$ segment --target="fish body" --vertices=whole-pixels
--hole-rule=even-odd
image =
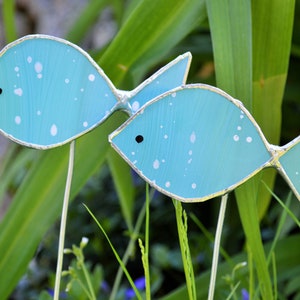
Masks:
[[[46,149],[58,146],[73,140],[96,127],[104,121],[116,110],[126,109],[131,116],[138,107],[154,97],[185,82],[191,57],[189,53],[179,57],[157,72],[133,91],[127,92],[117,90],[102,70],[87,53],[77,46],[65,40],[45,35],[31,35],[20,39],[6,46],[0,53],[0,131],[6,136],[14,141],[26,146],[42,149]]]
[[[236,100],[221,90],[207,85],[197,84],[179,87],[160,96],[147,103],[134,115],[118,129],[110,135],[109,140],[118,153],[124,158],[137,173],[158,190],[171,197],[186,202],[203,201],[230,191],[266,167],[275,167],[283,173],[299,199],[300,183],[300,138],[293,141],[288,148],[280,148],[269,144],[253,118],[240,101]]]

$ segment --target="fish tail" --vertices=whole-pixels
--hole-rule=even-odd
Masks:
[[[280,149],[277,167],[291,188],[300,202],[300,136],[299,136],[293,140],[289,143],[281,148]]]
[[[158,96],[177,87],[184,85],[186,82],[191,61],[191,52],[187,52],[179,56],[156,72],[150,77],[143,82],[133,90],[125,94],[127,100],[122,102],[127,102],[129,107],[130,112],[131,116],[133,114],[146,103]]]

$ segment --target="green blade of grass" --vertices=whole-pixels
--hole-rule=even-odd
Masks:
[[[234,97],[240,99],[251,112],[253,106],[252,99],[252,30],[251,7],[250,1],[241,1],[237,2],[213,0],[207,2],[209,21],[213,44],[214,58],[216,67],[217,85],[229,93]],[[250,250],[256,263],[257,273],[261,284],[262,282],[262,295],[264,299],[272,299],[272,287],[260,234],[259,221],[257,214],[256,197],[257,191],[252,179],[245,189],[238,188],[237,201],[242,224],[246,235]]]
[[[135,190],[133,185],[131,173],[130,169],[128,165],[114,150],[110,149],[107,154],[107,159],[110,169],[111,173],[113,177],[115,186],[118,193],[119,200],[123,216],[130,232],[133,230],[133,218],[134,200]]]
[[[13,41],[18,38],[15,20],[15,1],[13,0],[3,0],[2,7],[2,14],[3,18],[5,35],[7,44],[8,43]]]
[[[100,60],[101,65],[106,72],[109,78],[114,78],[114,83],[121,83],[130,68],[136,63],[143,64],[149,59],[153,61],[157,57],[161,58],[175,45],[204,19],[205,15],[204,6],[204,1],[194,0],[169,0],[161,1],[145,0],[140,3],[129,17],[103,56]],[[122,51],[119,49],[127,49]]]
[[[70,29],[66,36],[66,39],[74,43],[79,43],[84,37],[86,33],[89,29],[97,20],[102,10],[109,2],[108,0],[93,0],[88,2],[88,3],[77,19],[74,21],[73,25]]]

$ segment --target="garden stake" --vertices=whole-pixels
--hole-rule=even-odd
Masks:
[[[211,273],[210,280],[209,289],[208,300],[213,300],[214,296],[215,286],[216,280],[217,270],[220,248],[220,243],[222,232],[225,215],[226,208],[227,202],[228,194],[226,194],[222,196],[220,209],[219,212],[218,222],[217,226],[215,239],[214,244],[213,256]]]
[[[67,216],[71,185],[74,166],[75,145],[75,141],[70,142],[69,156],[68,171],[67,176],[63,203],[61,219],[60,228],[59,239],[58,254],[56,272],[55,282],[54,295],[54,300],[59,300],[60,287],[60,283],[62,271],[63,261],[64,247],[65,235]]]

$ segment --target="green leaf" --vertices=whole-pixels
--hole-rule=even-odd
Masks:
[[[209,21],[212,37],[217,80],[218,86],[228,92],[233,96],[243,101],[251,112],[253,106],[252,99],[252,29],[251,6],[250,1],[238,1],[240,2],[212,0],[207,2]],[[256,203],[257,189],[256,183],[258,176],[254,179],[250,179],[242,188],[238,188],[236,193],[238,206],[241,220],[245,233],[250,251],[256,264],[257,273],[261,284],[261,291],[263,299],[272,299],[272,287],[260,234],[259,222]]]
[[[75,20],[74,24],[70,29],[66,36],[66,39],[74,43],[78,43],[82,40],[89,29],[97,20],[102,9],[107,5],[109,1],[107,0],[91,0],[93,1],[89,1],[85,8],[81,13],[77,19]]]
[[[112,149],[110,149],[107,156],[107,160],[110,168],[111,174],[113,177],[115,186],[118,194],[122,212],[124,218],[128,228],[131,232],[133,229],[133,220],[134,198],[135,190],[133,184],[131,175],[130,168],[126,162]]]
[[[143,64],[148,60],[154,61],[158,58],[162,58],[176,44],[200,23],[205,17],[204,9],[204,1],[194,0],[166,0],[162,1],[154,0],[145,0],[141,2],[127,19],[125,23],[103,56],[100,60],[100,64],[105,71],[109,78],[113,78],[115,84],[120,84],[131,67],[136,64]]]
[[[17,32],[15,20],[15,1],[11,0],[3,0],[2,9],[2,13],[4,25],[4,29],[7,42],[11,42],[17,39]]]

